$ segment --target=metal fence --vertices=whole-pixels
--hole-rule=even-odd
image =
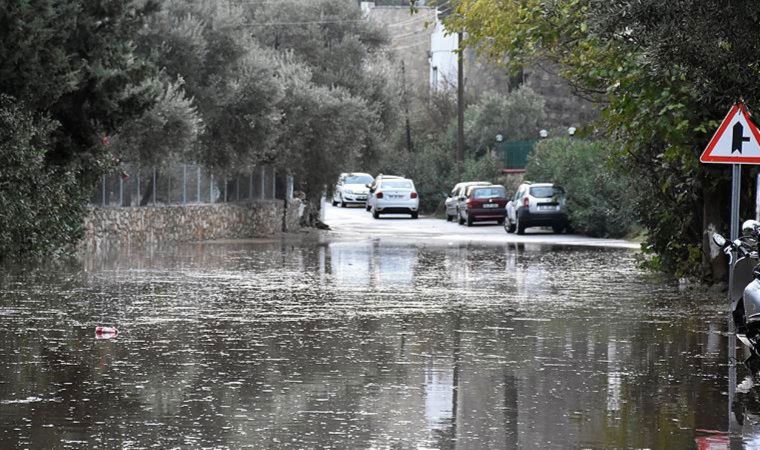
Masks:
[[[118,172],[102,176],[97,188],[91,197],[90,204],[94,206],[111,207],[128,207],[179,204],[203,204],[292,198],[293,190],[293,178],[277,171],[275,167],[259,166],[232,174],[209,170],[195,164],[178,164],[166,167],[154,168],[142,168],[136,165],[126,163],[121,165]]]

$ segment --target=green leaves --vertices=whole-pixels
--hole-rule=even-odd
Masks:
[[[72,250],[80,237],[84,211],[84,192],[89,191],[79,183],[76,171],[47,166],[44,162],[52,131],[56,128],[56,124],[47,119],[36,117],[16,105],[17,100],[0,94],[0,168],[0,211],[4,212],[0,217],[0,262],[14,258],[39,258]]]
[[[612,141],[588,141],[581,139],[554,138],[540,141],[530,157],[524,178],[537,182],[556,182],[565,187],[568,193],[567,199],[571,222],[575,229],[593,236],[608,237],[623,237],[636,228],[638,224],[631,216],[631,211],[635,209],[638,196],[636,187],[639,174],[621,169],[616,163],[619,143]]]

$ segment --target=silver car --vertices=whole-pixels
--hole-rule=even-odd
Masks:
[[[451,221],[459,217],[459,202],[464,201],[465,191],[468,186],[487,186],[492,184],[488,182],[474,181],[472,182],[462,182],[455,185],[451,192],[447,197],[445,201],[445,206],[446,220]]]
[[[417,219],[419,212],[419,197],[415,187],[413,181],[405,178],[391,178],[387,179],[381,179],[376,186],[367,204],[376,220],[382,214],[410,214],[413,219]]]
[[[373,177],[365,173],[345,173],[340,176],[333,193],[332,202],[333,206],[341,205],[341,207],[345,207],[349,204],[366,204],[369,192],[367,185],[373,181]]]
[[[561,186],[550,183],[522,183],[513,197],[507,204],[507,216],[504,225],[508,233],[524,234],[526,228],[537,226],[550,226],[556,234],[565,231],[571,232],[568,219],[566,201],[566,192]]]

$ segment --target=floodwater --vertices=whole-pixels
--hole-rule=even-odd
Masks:
[[[484,449],[535,448],[688,448],[753,442],[760,405],[744,382],[734,408],[738,416],[737,435],[730,438],[720,432],[729,430],[724,295],[699,294],[660,282],[639,270],[632,251],[520,245],[480,247],[470,245],[436,246],[373,240],[322,242],[277,240],[258,244],[199,244],[95,257],[72,270],[14,269],[0,276],[0,448],[394,448]],[[97,324],[117,327],[115,339],[95,339]]]

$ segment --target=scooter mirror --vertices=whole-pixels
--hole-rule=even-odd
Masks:
[[[742,225],[742,234],[745,235],[750,235],[754,233],[757,233],[758,229],[760,229],[760,222],[759,222],[755,220],[746,220]]]
[[[726,239],[721,235],[717,233],[714,233],[712,237],[713,241],[718,247],[723,248],[725,247],[726,243]]]

